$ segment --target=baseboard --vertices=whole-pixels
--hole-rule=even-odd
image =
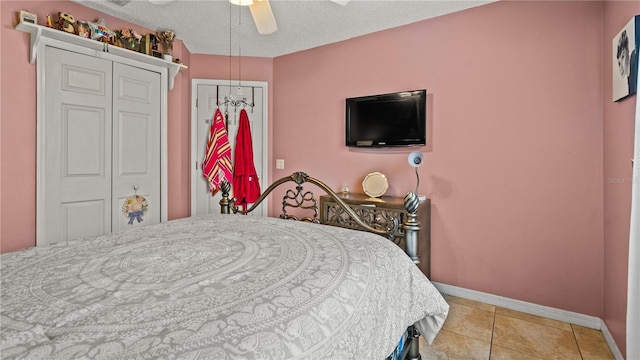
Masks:
[[[523,301],[458,287],[436,282],[432,282],[441,293],[472,300],[530,314],[578,325],[594,329],[601,330],[610,349],[616,360],[624,360],[624,359],[605,323],[599,318],[583,314],[540,305]]]
[[[442,293],[473,300],[514,310],[534,315],[541,316],[590,328],[600,330],[603,321],[599,318],[582,314],[558,309],[527,302],[472,290],[462,288],[445,284],[433,282],[437,289]]]
[[[612,353],[612,354],[616,360],[624,360],[624,358],[613,338],[613,337],[609,330],[604,321],[602,321],[602,325],[601,329],[600,329],[603,334],[608,345]]]

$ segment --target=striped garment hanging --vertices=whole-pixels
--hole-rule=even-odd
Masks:
[[[212,195],[214,195],[219,191],[221,182],[225,179],[231,184],[233,178],[232,173],[233,166],[231,160],[231,148],[222,114],[220,110],[216,109],[211,126],[204,160],[202,163],[203,176],[207,179]]]

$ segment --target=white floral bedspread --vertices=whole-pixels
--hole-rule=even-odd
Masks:
[[[422,319],[418,329],[429,339],[433,338],[446,318],[449,305],[396,244],[376,235],[335,227],[269,218],[234,215],[209,215],[178,220],[103,236],[34,248],[1,255],[0,350],[3,359],[21,358],[172,359],[384,359],[393,349],[407,326]]]

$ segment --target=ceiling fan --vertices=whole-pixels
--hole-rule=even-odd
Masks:
[[[257,29],[260,34],[265,35],[272,34],[278,30],[277,23],[270,4],[268,0],[228,0],[232,4],[242,6],[248,6]],[[174,0],[147,0],[151,3],[157,5],[163,5],[171,2]],[[330,0],[333,2],[343,6],[347,5],[352,0]],[[122,6],[132,0],[109,0]]]
[[[240,6],[248,6],[252,15],[254,22],[259,33],[263,35],[271,34],[277,31],[277,24],[270,5],[269,0],[229,0],[229,3]],[[148,0],[150,4],[159,5],[164,5],[172,2],[175,0]],[[122,6],[131,1],[132,0],[109,0],[121,6]],[[335,0],[338,1],[346,1],[344,0]]]
[[[277,31],[277,24],[272,10],[270,5],[269,0],[228,0],[233,4],[243,6],[248,6],[252,15],[254,22],[259,33],[265,35],[271,34]],[[344,6],[351,0],[330,0],[333,2]]]
[[[243,6],[248,6],[259,34],[266,35],[271,34],[277,31],[277,24],[272,10],[270,5],[269,0],[228,0],[233,4]]]

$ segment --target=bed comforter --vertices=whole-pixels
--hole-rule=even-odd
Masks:
[[[178,220],[97,237],[72,241],[1,255],[0,350],[3,358],[189,359],[383,359],[393,350],[406,327],[415,322],[423,335],[431,342],[446,318],[449,306],[430,282],[395,244],[377,235],[335,227],[260,217],[232,215],[209,215]]]

